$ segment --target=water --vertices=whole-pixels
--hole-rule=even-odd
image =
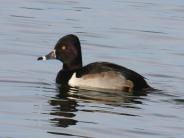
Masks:
[[[21,0],[1,0],[0,9],[0,92],[0,137],[5,138],[46,138],[69,137],[89,138],[98,137],[131,138],[135,137],[140,138],[179,138],[184,137],[184,94],[183,90],[184,76],[184,64],[183,60],[184,56],[184,2],[181,0],[161,0],[157,1],[135,0],[103,0],[99,1],[95,0],[67,0],[63,1],[57,0],[29,0],[25,1]],[[60,91],[55,84],[55,79],[57,72],[61,69],[62,65],[59,61],[54,61],[40,62],[36,61],[37,57],[48,53],[54,46],[59,37],[72,33],[79,36],[82,44],[83,58],[84,65],[96,61],[107,61],[116,63],[125,66],[134,70],[145,76],[150,85],[163,91],[158,91],[140,96],[133,96],[130,94],[115,92],[104,93],[96,91],[77,90],[69,90],[63,87]]]

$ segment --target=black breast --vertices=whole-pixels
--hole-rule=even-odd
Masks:
[[[60,70],[57,75],[56,79],[56,83],[60,84],[67,85],[69,80],[73,74],[73,72],[69,71]]]

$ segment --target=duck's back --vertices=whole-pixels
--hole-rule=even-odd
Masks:
[[[69,85],[74,86],[85,87],[89,87],[106,89],[121,90],[128,91],[137,90],[141,90],[147,88],[149,88],[149,86],[144,79],[144,77],[137,73],[131,70],[126,68],[112,63],[104,62],[96,62],[87,65],[76,71],[76,73],[74,73],[69,81]]]

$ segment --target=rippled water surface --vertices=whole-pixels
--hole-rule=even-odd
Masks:
[[[184,138],[184,72],[184,1],[180,0],[158,0],[160,1],[148,0],[76,0],[0,0],[0,90],[0,137],[5,138],[53,138],[68,137],[91,138],[97,137],[112,138],[150,138],[154,137],[167,138]],[[153,92],[140,96],[119,92],[104,92],[58,88],[55,84],[55,76],[63,65],[58,61],[54,61],[40,62],[36,61],[37,57],[48,53],[54,46],[59,37],[72,33],[79,36],[82,44],[83,58],[84,65],[96,61],[107,61],[116,63],[125,66],[138,72],[146,77],[150,85],[161,90]]]

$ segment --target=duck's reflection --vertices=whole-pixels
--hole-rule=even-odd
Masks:
[[[105,92],[101,91],[100,92],[95,90],[92,91],[81,89],[72,88],[67,86],[59,86],[58,89],[56,96],[51,99],[49,103],[53,106],[52,111],[49,113],[55,117],[49,121],[53,124],[58,127],[68,127],[72,125],[76,125],[79,121],[75,119],[75,117],[78,111],[85,112],[95,112],[112,113],[114,112],[105,111],[101,111],[99,110],[101,105],[107,105],[113,108],[118,106],[126,108],[138,108],[134,105],[138,104],[142,104],[142,100],[140,100],[144,97],[139,97],[144,94],[145,96],[145,93],[141,93],[141,95],[136,94],[132,93],[125,93],[117,91],[108,91],[110,92],[104,91]],[[96,105],[98,110],[91,109],[87,110],[86,109],[78,108],[81,104],[82,103],[91,103]],[[134,116],[135,115],[124,113],[120,113],[124,115]]]
[[[53,98],[52,99],[49,103],[53,106],[53,109],[51,113],[49,114],[56,116],[55,118],[51,119],[51,122],[55,124],[56,126],[61,127],[67,127],[71,125],[75,125],[77,122],[78,121],[72,118],[75,117],[75,112],[77,112],[77,108],[76,110],[77,105],[77,101],[71,98],[70,98],[69,94],[70,88],[66,86],[61,86],[59,87],[58,88],[58,94]]]

